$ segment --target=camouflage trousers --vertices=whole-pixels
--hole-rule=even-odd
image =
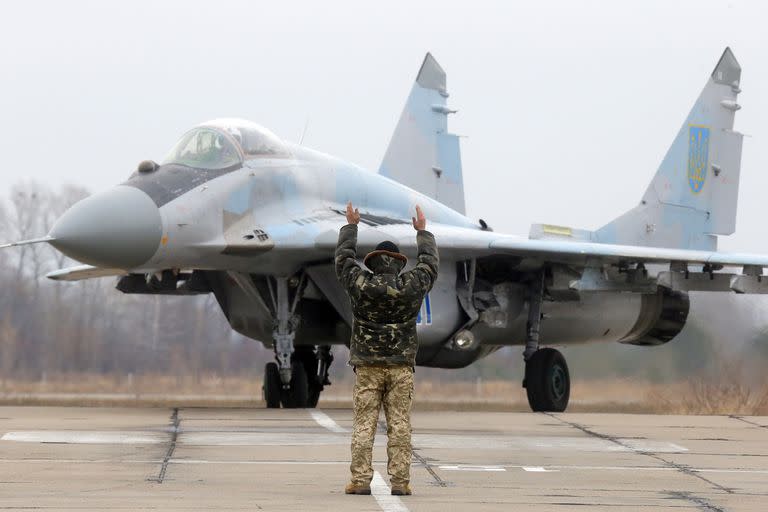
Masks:
[[[356,380],[353,393],[354,417],[351,447],[351,482],[357,485],[368,485],[373,477],[372,452],[380,410],[383,404],[387,426],[387,437],[388,473],[392,485],[404,485],[410,481],[410,469],[412,453],[410,413],[414,388],[413,369],[409,366],[357,366],[356,371]]]

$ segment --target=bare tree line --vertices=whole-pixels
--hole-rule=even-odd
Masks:
[[[0,378],[36,378],[57,372],[126,373],[156,372],[181,374],[253,372],[255,362],[270,355],[261,346],[234,333],[229,327],[213,297],[172,297],[125,295],[114,289],[114,278],[96,279],[74,282],[54,282],[44,277],[47,272],[76,264],[45,243],[0,251]],[[34,182],[26,182],[15,185],[0,204],[0,240],[22,240],[44,236],[58,217],[70,206],[89,194],[83,187],[67,186],[56,189]]]

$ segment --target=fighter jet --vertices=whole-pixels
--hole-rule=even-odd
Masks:
[[[161,163],[143,160],[126,182],[80,201],[60,217],[46,237],[7,245],[47,243],[84,265],[48,273],[50,279],[68,281],[117,275],[117,289],[126,294],[192,295],[213,293],[233,329],[275,350],[275,361],[266,364],[263,389],[267,407],[316,407],[333,359],[331,346],[349,343],[352,317],[348,300],[334,273],[333,258],[339,229],[345,222],[345,205],[350,201],[361,211],[360,257],[383,240],[393,240],[414,262],[416,246],[411,220],[416,204],[423,209],[441,250],[440,274],[418,317],[418,366],[462,368],[506,345],[524,346],[526,396],[533,411],[565,411],[570,397],[570,375],[564,356],[552,346],[592,342],[612,342],[649,346],[671,342],[689,318],[689,291],[768,294],[768,283],[761,279],[768,255],[717,252],[717,237],[734,233],[743,135],[733,130],[742,70],[730,49],[725,50],[640,200],[628,212],[594,231],[534,223],[527,238],[494,232],[485,222],[466,217],[459,140],[448,128],[446,74],[430,53],[425,57],[377,174],[332,156],[283,140],[257,124],[237,119],[219,119],[201,124],[185,133]]]

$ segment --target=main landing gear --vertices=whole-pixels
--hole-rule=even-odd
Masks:
[[[326,385],[330,385],[329,372],[333,357],[329,346],[294,346],[296,330],[299,324],[299,317],[295,312],[303,291],[306,277],[303,273],[297,282],[288,282],[292,278],[276,277],[274,289],[270,286],[270,291],[275,319],[273,334],[275,361],[265,364],[263,391],[265,401],[268,408],[295,408],[316,407],[320,394]],[[291,297],[289,284],[295,289]]]
[[[539,348],[539,338],[541,322],[541,308],[543,300],[544,282],[544,276],[543,271],[532,284],[530,291],[530,295],[526,339],[526,347],[524,353],[525,365],[525,377],[523,383],[531,410],[539,412],[563,412],[567,407],[570,395],[570,379],[568,367],[564,357],[559,351],[551,348]]]

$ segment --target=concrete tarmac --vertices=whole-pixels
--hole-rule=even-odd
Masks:
[[[608,414],[548,414],[481,412],[414,412],[413,497],[391,497],[386,470],[385,433],[377,435],[373,496],[345,496],[342,490],[348,478],[350,409],[285,410],[192,408],[174,409],[146,408],[0,407],[0,510],[222,510],[439,512],[458,511],[590,510],[649,510],[768,511],[768,417],[679,416]]]

